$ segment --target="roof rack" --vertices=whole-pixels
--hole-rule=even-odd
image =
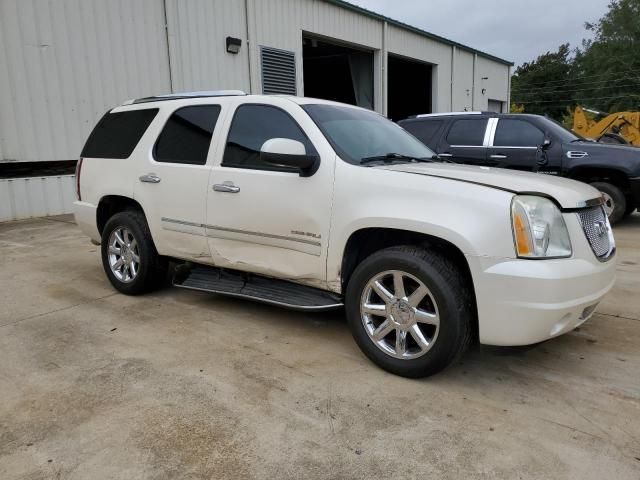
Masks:
[[[200,91],[176,93],[128,100],[122,104],[127,105],[145,103],[172,100],[195,98],[217,97],[226,96],[243,96],[247,94],[243,91],[239,90],[219,90],[215,91]]]
[[[467,115],[475,115],[488,114],[491,112],[475,111],[463,111],[459,112],[446,112],[440,113],[422,114],[416,115],[409,118],[419,118],[432,117],[444,116]]]

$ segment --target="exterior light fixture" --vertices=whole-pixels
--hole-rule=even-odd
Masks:
[[[226,37],[226,51],[229,53],[234,54],[238,54],[240,50],[242,44],[242,40],[237,38],[231,37]]]

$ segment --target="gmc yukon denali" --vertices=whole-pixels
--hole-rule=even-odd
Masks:
[[[556,121],[539,115],[525,114],[499,114],[487,112],[454,112],[454,113],[418,115],[398,123],[442,157],[456,163],[491,166],[565,177],[589,183],[603,194],[605,211],[612,225],[633,212],[640,206],[640,148],[589,141],[568,130]]]
[[[600,193],[590,185],[571,180],[480,166],[446,164],[408,132],[374,112],[329,101],[295,97],[247,95],[236,91],[177,94],[133,100],[107,112],[91,133],[78,162],[75,213],[78,226],[100,247],[104,271],[116,290],[133,296],[159,287],[171,272],[174,286],[250,299],[310,312],[344,307],[352,335],[364,354],[381,367],[400,376],[417,377],[434,374],[458,358],[472,341],[493,345],[529,345],[566,333],[587,320],[614,283],[615,245]]]

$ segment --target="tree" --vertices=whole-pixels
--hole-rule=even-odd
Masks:
[[[566,116],[568,111],[580,105],[610,113],[627,110],[640,110],[640,0],[611,0],[608,12],[595,23],[585,23],[585,27],[593,36],[593,40],[583,40],[581,46],[572,51],[569,44],[561,45],[556,52],[548,52],[529,63],[525,63],[516,69],[512,78],[512,102],[523,105],[527,112],[548,115],[559,120]]]
[[[611,112],[640,109],[640,0],[612,0],[609,5],[609,10],[597,23],[585,23],[586,29],[595,35],[592,41],[583,41],[582,48],[577,50],[574,65],[577,93],[575,97],[576,102],[596,109]]]
[[[570,44],[563,44],[554,52],[548,52],[540,56],[534,61],[525,63],[516,69],[512,78],[512,102],[524,106],[526,113],[547,114],[555,118],[560,118],[573,99],[568,95],[572,82],[572,65],[570,57]]]

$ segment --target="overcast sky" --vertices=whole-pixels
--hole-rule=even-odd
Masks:
[[[534,59],[542,53],[556,49],[560,44],[569,42],[572,47],[579,46],[588,33],[584,28],[585,21],[595,21],[607,12],[608,0],[420,0],[349,0],[350,2],[392,18],[511,61],[517,65]]]

